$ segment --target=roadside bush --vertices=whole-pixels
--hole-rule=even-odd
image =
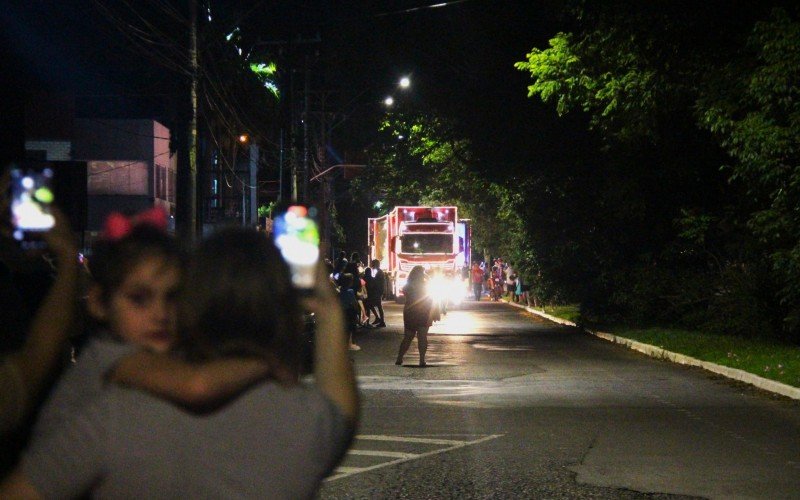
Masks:
[[[703,320],[697,326],[704,330],[725,334],[753,337],[790,339],[782,332],[781,321],[785,314],[774,295],[775,285],[770,278],[771,274],[769,268],[753,264],[738,263],[728,265],[722,270],[715,288],[710,296],[707,310]]]

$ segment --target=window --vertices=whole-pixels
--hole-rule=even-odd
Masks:
[[[417,254],[428,253],[453,253],[453,234],[406,234],[401,237],[401,253]]]
[[[157,164],[155,168],[156,176],[156,193],[155,197],[159,199],[166,200],[167,198],[167,169],[163,166]]]
[[[167,177],[168,181],[167,192],[167,201],[171,203],[175,203],[176,193],[176,173],[174,169],[167,169]]]

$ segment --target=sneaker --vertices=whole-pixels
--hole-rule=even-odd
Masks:
[[[361,350],[361,347],[355,344],[351,344],[349,347],[349,350],[352,351],[357,351]]]
[[[373,323],[373,327],[376,328],[380,328],[388,326],[384,323],[386,322],[380,322],[378,323]]]

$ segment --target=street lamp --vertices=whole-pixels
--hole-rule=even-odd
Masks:
[[[256,188],[257,180],[255,167],[257,151],[255,144],[250,144],[250,136],[246,133],[240,133],[236,138],[232,145],[232,162],[231,169],[241,185],[241,223],[244,227],[247,223],[247,199],[248,189],[250,190],[251,206],[251,216],[257,219],[257,215],[254,215],[256,202]],[[235,172],[238,171],[240,147],[248,153],[247,170],[248,174],[243,174],[242,180]]]
[[[401,89],[409,89],[411,82],[409,77],[405,76],[399,80],[398,85]],[[385,106],[389,107],[393,106],[394,102],[394,98],[391,96],[387,96],[383,102]]]

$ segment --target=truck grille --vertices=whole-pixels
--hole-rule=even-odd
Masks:
[[[451,261],[449,262],[438,262],[434,263],[426,262],[400,262],[399,267],[400,271],[410,272],[416,265],[420,265],[427,270],[438,268],[445,270],[453,270],[453,262]]]

